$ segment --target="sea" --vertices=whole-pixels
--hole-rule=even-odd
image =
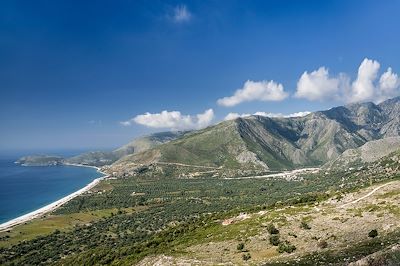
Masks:
[[[0,157],[0,224],[18,217],[45,206],[70,194],[82,188],[95,179],[102,176],[95,168],[72,166],[23,166],[13,163],[20,158],[20,155],[6,155],[2,154]],[[64,155],[68,152],[60,152],[59,154]]]

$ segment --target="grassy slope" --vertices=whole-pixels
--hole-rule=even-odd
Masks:
[[[179,139],[175,140],[139,154],[125,157],[115,163],[114,165],[122,166],[127,163],[149,163],[155,161],[174,163],[179,163],[191,165],[198,165],[219,167],[222,166],[229,169],[248,168],[253,168],[256,166],[251,163],[239,163],[236,157],[242,152],[247,150],[245,142],[242,139],[237,129],[237,125],[235,121],[228,121],[202,130],[187,134]]]

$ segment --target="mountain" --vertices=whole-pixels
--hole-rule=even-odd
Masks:
[[[109,164],[111,164],[120,158],[112,151],[109,152],[105,151],[90,151],[92,152],[87,152],[76,156],[64,159],[63,162],[69,164],[78,164],[96,166],[103,166]]]
[[[64,164],[78,164],[96,166],[100,167],[111,164],[126,155],[138,153],[175,139],[189,132],[187,131],[178,131],[176,132],[161,132],[139,137],[127,144],[113,151],[92,151],[68,158],[63,158],[58,156],[42,155],[31,155],[20,158],[16,163],[28,166],[44,166]]]
[[[230,175],[252,173],[261,173],[267,171],[289,169],[311,166],[318,166],[335,159],[347,149],[355,149],[370,141],[400,135],[400,96],[378,104],[370,103],[360,103],[337,107],[324,111],[314,112],[304,117],[282,118],[274,118],[259,116],[251,116],[223,122],[205,129],[189,133],[177,139],[139,153],[124,156],[109,167],[109,171],[117,175],[133,174],[138,171],[142,172],[149,170],[153,173],[157,173],[173,175],[183,175],[190,172],[200,173],[205,172],[215,175]]]
[[[369,163],[374,162],[392,153],[400,150],[400,137],[389,137],[387,138],[370,141],[366,143],[360,147],[355,149],[349,149],[342,153],[339,157],[334,160],[330,161],[323,166],[326,168],[333,168],[340,169],[359,166],[365,163]]]
[[[129,143],[113,151],[116,156],[120,158],[127,155],[144,151],[152,148],[156,146],[170,141],[178,138],[189,132],[187,131],[168,131],[166,132],[160,132],[141,137],[135,139]]]
[[[58,156],[38,155],[31,155],[29,156],[25,156],[17,160],[15,163],[20,164],[24,166],[45,166],[58,165],[62,164],[62,162],[63,158]]]
[[[135,139],[129,143],[113,151],[108,152],[102,151],[96,151],[84,153],[70,158],[65,159],[64,162],[68,163],[77,164],[81,164],[97,166],[102,166],[111,164],[121,158],[127,155],[132,154],[138,153],[175,139],[183,135],[188,132],[182,131],[175,132],[162,132],[156,133],[141,137]]]

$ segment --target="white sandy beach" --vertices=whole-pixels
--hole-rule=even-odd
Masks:
[[[100,171],[100,168],[93,166],[82,165],[76,164],[65,164],[70,166],[89,167],[97,169],[98,173],[99,172],[105,175],[95,179],[90,183],[84,187],[75,192],[64,197],[56,201],[41,208],[21,216],[4,223],[0,225],[0,232],[8,230],[13,227],[20,224],[27,222],[31,220],[42,216],[45,214],[53,211],[67,202],[76,197],[88,191],[98,184],[102,180],[108,177],[105,173]]]

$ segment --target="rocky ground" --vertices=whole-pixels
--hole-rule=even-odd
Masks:
[[[263,211],[252,214],[244,214],[221,222],[221,226],[203,239],[186,247],[182,246],[182,250],[172,256],[164,256],[149,257],[143,260],[139,265],[257,265],[282,261],[293,260],[314,252],[335,251],[355,246],[372,238],[368,234],[373,230],[377,230],[378,234],[376,240],[400,229],[400,181],[393,181],[383,184],[377,184],[368,188],[324,201],[313,205],[297,207],[289,207],[268,211]],[[295,251],[279,253],[278,248],[270,243],[270,236],[268,226],[272,223],[279,231],[279,241],[295,247]],[[352,265],[368,265],[368,258],[364,258]],[[244,248],[237,248],[242,243]],[[396,245],[390,248],[396,250]]]

